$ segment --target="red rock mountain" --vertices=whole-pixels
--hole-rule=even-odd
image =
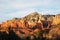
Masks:
[[[48,39],[49,37],[50,39],[53,38],[53,35],[57,35],[55,36],[60,35],[60,25],[59,27],[60,23],[60,14],[54,15],[42,15],[36,12],[32,13],[24,17],[20,18],[13,18],[12,20],[8,20],[4,22],[3,21],[0,25],[0,33],[3,32],[4,32],[9,35],[11,33],[8,31],[13,30],[13,32],[21,38],[25,37],[23,38],[30,37],[30,39],[31,39],[35,38],[31,35],[33,35],[37,38],[41,36],[42,35],[44,35],[42,36]],[[48,34],[45,34],[45,31],[48,31],[48,33],[46,32]],[[53,31],[56,31],[56,33],[51,32]],[[43,33],[43,31],[44,31],[44,32]],[[58,33],[58,31],[59,31],[59,32]],[[43,34],[41,34],[41,33],[42,33]]]

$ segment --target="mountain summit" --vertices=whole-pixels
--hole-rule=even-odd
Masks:
[[[20,40],[20,39],[24,39],[24,40],[26,39],[29,38],[30,40],[33,40],[34,39],[35,40],[35,39],[40,39],[43,40],[44,37],[44,38],[49,40],[49,39],[57,39],[58,34],[60,36],[60,15],[59,14],[58,15],[42,15],[36,12],[30,13],[30,14],[24,17],[21,18],[14,18],[12,20],[7,20],[7,21],[3,22],[0,24],[0,32],[1,34],[0,35],[2,35],[2,36],[0,36],[2,39],[3,40],[3,38],[5,38],[6,40],[10,38],[11,40],[17,39],[17,37],[19,37],[18,40]],[[7,36],[6,38],[4,37]],[[4,35],[5,33],[6,35]],[[55,36],[53,36],[54,34]],[[15,36],[16,38],[14,38]],[[6,39],[6,38],[8,38]],[[19,39],[19,38],[21,38]],[[3,34],[4,33],[4,34]],[[4,35],[4,36],[3,35]],[[7,35],[8,35],[8,36]],[[10,37],[11,37],[11,38]],[[41,38],[40,37],[41,37]]]

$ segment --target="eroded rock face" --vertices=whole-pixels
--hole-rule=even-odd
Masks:
[[[49,31],[49,34],[46,35],[48,35],[47,38],[50,39],[56,40],[59,39],[60,35],[60,28],[54,28]]]
[[[53,23],[51,24],[56,25],[60,24],[60,14],[57,14],[53,19]]]
[[[0,32],[4,32],[9,35],[11,30],[18,36],[23,39],[24,37],[24,39],[31,36],[31,35],[34,36],[39,37],[40,33],[40,29],[36,28],[37,23],[41,22],[40,23],[42,22],[40,20],[41,16],[42,15],[40,15],[35,12],[36,13],[33,13],[25,17],[21,18],[15,18],[11,20],[8,20],[2,23],[0,27]]]
[[[36,38],[40,38],[41,37],[47,39],[54,39],[58,37],[59,34],[60,36],[60,25],[59,27],[60,23],[60,15],[56,15],[55,17],[50,15],[43,15],[37,13],[37,12],[33,12],[35,13],[32,13],[24,17],[20,18],[13,18],[12,20],[8,20],[4,22],[3,21],[1,25],[0,23],[0,31],[1,33],[5,33],[10,36],[11,34],[12,36],[12,32],[15,36],[17,36],[22,39],[31,38],[29,39],[34,40]],[[55,38],[55,36],[56,36],[56,37]],[[42,40],[42,39],[41,38],[41,40]]]

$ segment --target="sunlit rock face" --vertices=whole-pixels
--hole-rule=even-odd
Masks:
[[[13,40],[15,40],[15,38],[13,36],[18,37],[18,40],[20,39],[25,40],[28,38],[29,40],[40,39],[38,40],[43,40],[43,39],[46,40],[48,39],[49,40],[51,39],[52,40],[57,38],[59,34],[60,37],[60,14],[54,15],[42,15],[36,12],[32,12],[34,13],[31,13],[28,15],[24,17],[20,18],[14,18],[10,20],[8,20],[6,21],[1,23],[0,26],[0,33],[2,33],[6,34],[8,39],[9,37],[10,39],[13,38]],[[4,34],[2,34],[2,35],[3,35]],[[13,34],[14,35],[12,35],[12,34]],[[11,38],[10,37],[11,35]],[[2,38],[3,40],[3,37]],[[45,38],[46,39],[44,39],[44,38]]]
[[[35,26],[39,21],[41,24],[41,20],[45,20],[44,19],[41,14],[38,14],[37,12],[33,12],[35,13],[32,13],[28,15],[25,17],[27,22],[28,22],[29,26],[32,26],[30,27]]]
[[[51,24],[55,25],[60,24],[60,14],[57,14],[53,19],[53,23]]]
[[[47,22],[48,21],[54,22],[53,21],[54,16],[51,16],[47,18]]]
[[[49,35],[47,37],[48,39],[59,40],[60,38],[60,28],[58,27],[57,28],[53,28],[48,32],[50,33],[46,35]]]
[[[2,32],[4,32],[8,35],[10,35],[10,31],[12,31],[19,37],[23,39],[27,38],[28,37],[32,38],[31,37],[32,35],[34,39],[34,36],[38,38],[40,34],[40,29],[36,28],[37,23],[41,23],[42,22],[40,21],[45,19],[41,16],[43,15],[41,15],[36,12],[35,12],[33,13],[32,13],[22,18],[13,18],[12,20],[8,20],[2,23],[0,27],[0,32],[4,33]]]
[[[27,20],[29,25],[33,26],[36,25],[37,22],[39,18],[39,14],[37,12],[33,12],[35,13],[32,13],[27,16],[26,15],[26,20]]]

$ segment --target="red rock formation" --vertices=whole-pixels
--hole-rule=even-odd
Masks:
[[[40,35],[38,33],[40,33],[42,29],[42,31],[45,31],[46,29],[50,29],[50,27],[52,27],[53,25],[51,26],[51,24],[56,24],[57,23],[58,24],[60,23],[60,21],[59,21],[60,19],[57,21],[54,18],[52,23],[50,22],[50,19],[48,21],[44,19],[41,15],[39,16],[39,14],[31,14],[31,15],[26,17],[26,18],[21,18],[19,19],[19,18],[17,18],[13,20],[8,20],[8,21],[6,21],[1,24],[0,24],[0,32],[6,32],[7,34],[9,34],[9,30],[13,30],[15,32],[15,34],[17,34],[18,36],[24,34],[25,37],[27,35],[27,36],[35,35],[36,36],[36,34],[38,34],[38,36]],[[54,29],[52,29],[49,31],[49,36],[51,32],[51,35],[53,36],[54,33],[52,33],[53,30],[56,31],[58,35],[60,35],[59,33],[60,33],[60,28],[54,28]],[[47,24],[47,26],[44,26],[44,20],[46,23],[45,24]],[[57,22],[55,23],[55,21]],[[30,18],[30,17],[32,17]],[[47,18],[48,18],[48,17]],[[10,28],[10,29],[9,29]],[[59,32],[58,32],[59,31]],[[42,34],[43,34],[43,33]]]

